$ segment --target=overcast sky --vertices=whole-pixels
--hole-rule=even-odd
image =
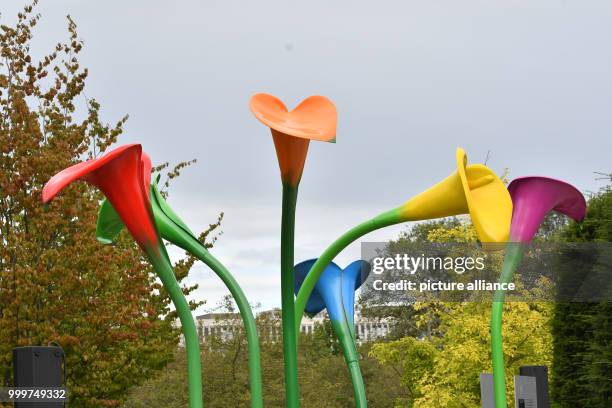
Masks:
[[[279,247],[281,186],[273,144],[268,129],[253,118],[248,109],[249,97],[258,91],[275,94],[291,108],[308,95],[323,94],[335,101],[339,112],[337,144],[312,142],[300,190],[297,218],[296,262],[316,256],[345,230],[386,209],[394,207],[454,171],[454,148],[465,147],[471,162],[482,162],[490,151],[488,165],[500,174],[507,167],[512,177],[538,174],[567,180],[585,192],[597,190],[604,182],[595,179],[594,171],[612,171],[612,47],[612,2],[583,0],[445,1],[265,1],[109,0],[102,2],[71,0],[42,0],[38,10],[44,16],[35,33],[34,54],[40,54],[67,37],[65,14],[70,14],[76,21],[85,44],[81,62],[91,70],[86,95],[100,100],[105,118],[112,123],[125,114],[131,115],[120,143],[140,142],[156,162],[199,159],[170,189],[170,204],[194,230],[201,230],[224,210],[223,233],[213,251],[234,273],[252,302],[261,302],[264,308],[280,305]],[[194,297],[208,300],[199,313],[215,305],[225,292],[219,280],[202,265],[197,265],[189,279],[201,285]],[[1,23],[13,22],[22,0],[3,0]],[[403,226],[368,235],[368,240],[385,240],[396,236]],[[342,266],[359,256],[359,245],[354,245],[337,259]]]

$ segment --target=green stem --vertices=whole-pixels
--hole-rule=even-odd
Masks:
[[[161,280],[165,289],[168,293],[176,309],[180,319],[184,337],[187,356],[188,372],[188,376],[189,408],[203,408],[202,389],[201,358],[200,353],[199,341],[195,323],[191,311],[189,304],[185,297],[183,292],[177,281],[164,246],[160,244],[158,249],[153,248],[147,250],[147,254],[153,266]]]
[[[307,301],[320,276],[328,265],[339,253],[356,240],[370,232],[388,226],[402,222],[397,208],[379,215],[349,230],[329,246],[317,260],[311,268],[298,293],[295,308],[295,329],[298,334]],[[349,327],[345,317],[344,322],[331,322],[342,346],[346,362],[351,378],[357,407],[367,407],[365,388],[359,365],[359,358],[355,348],[353,328]]]
[[[199,242],[195,243],[192,238],[186,243],[190,246],[186,250],[194,255],[212,269],[226,285],[233,297],[239,309],[243,322],[247,339],[250,388],[251,392],[251,406],[254,408],[263,408],[263,402],[262,379],[261,372],[260,349],[259,340],[256,323],[249,303],[244,293],[238,283],[228,270],[208,251]]]
[[[359,355],[356,348],[353,336],[347,321],[345,319],[342,321],[336,321],[332,320],[332,326],[342,348],[346,364],[349,371],[353,388],[356,406],[358,408],[367,408],[367,401],[364,381],[363,380],[359,364]]]
[[[297,199],[298,187],[283,183],[281,235],[281,290],[282,324],[286,402],[286,406],[290,408],[298,408],[300,404],[298,373],[297,344],[297,335],[300,331],[296,328],[294,310],[295,306],[294,289],[294,246],[295,224],[295,214]]]
[[[505,291],[499,290],[494,293],[494,300],[492,305],[491,322],[491,346],[493,373],[494,390],[495,408],[507,408],[506,393],[505,370],[503,347],[502,324],[503,307],[505,298]],[[506,249],[506,253],[499,282],[502,283],[510,283],[517,268],[523,256],[525,245],[521,243],[509,243]]]
[[[361,237],[375,230],[402,222],[397,208],[379,215],[349,230],[329,246],[317,260],[310,270],[303,283],[298,293],[295,305],[295,313],[296,329],[298,332],[307,302],[320,276],[333,259],[343,250],[352,243]]]

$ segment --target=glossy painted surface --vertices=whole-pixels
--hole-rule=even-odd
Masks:
[[[512,181],[508,188],[513,201],[514,206],[510,238],[513,242],[527,242],[533,239],[545,217],[551,211],[555,211],[565,215],[579,222],[583,220],[586,214],[586,202],[584,196],[573,186],[563,181],[551,178],[539,176],[520,177]]]
[[[101,215],[105,239],[111,239],[125,226],[139,245],[147,255],[177,311],[184,335],[187,354],[189,404],[190,408],[201,408],[203,403],[202,394],[202,378],[200,352],[197,331],[190,307],[176,278],[166,251],[157,233],[149,196],[149,183],[151,168],[150,158],[142,153],[141,145],[133,144],[120,147],[99,158],[80,163],[62,171],[52,177],[42,190],[43,202],[48,202],[54,198],[56,194],[73,181],[82,180],[91,183],[100,189],[107,198],[107,204],[102,206]]]
[[[302,283],[295,301],[295,319],[297,323],[296,329],[299,329],[299,324],[304,314],[309,300],[318,282],[319,278],[326,268],[341,251],[361,237],[373,231],[402,222],[398,209],[394,209],[383,213],[352,228],[337,239],[327,248],[316,261],[305,278]]]
[[[42,194],[45,204],[50,201],[65,187],[72,182],[78,180],[83,180],[99,188],[111,203],[125,225],[138,244],[144,249],[157,248],[158,239],[150,208],[148,189],[144,182],[143,158],[141,144],[132,144],[119,147],[97,159],[94,159],[74,165],[54,175],[44,186]],[[150,173],[150,161],[146,156],[144,163],[148,163]]]
[[[325,141],[332,141],[336,138],[337,115],[336,108],[332,101],[323,96],[311,96],[305,99],[293,110],[289,111],[283,102],[275,96],[264,93],[260,93],[253,96],[250,101],[250,108],[255,117],[270,128],[286,135],[312,140]]]
[[[350,264],[343,270],[334,262],[329,263],[319,278],[305,306],[306,313],[312,316],[326,308],[335,334],[341,346],[350,376],[353,387],[356,407],[361,408],[368,407],[365,387],[359,366],[360,357],[355,345],[354,324],[354,306],[355,292],[367,278],[370,271],[370,266],[367,262],[359,260]],[[297,294],[307,275],[317,260],[313,259],[299,263],[295,267],[296,278],[295,290]]]
[[[150,184],[150,198],[151,206],[156,226],[159,233],[162,238],[186,250],[189,246],[188,240],[198,240],[195,235],[172,209],[167,203],[159,191],[157,185],[159,177],[158,176],[155,183]],[[96,236],[99,241],[104,244],[109,244],[113,242],[118,234],[125,226],[111,204],[108,200],[104,200],[99,211],[96,232]]]
[[[336,264],[332,262],[326,268],[319,278],[315,287],[306,304],[305,312],[310,315],[314,316],[326,308],[331,320],[344,320],[345,315],[348,321],[351,326],[354,321],[354,306],[355,292],[363,283],[366,280],[369,273],[369,263],[359,260],[351,263],[343,270]],[[312,259],[300,263],[295,266],[296,279],[295,288],[297,294],[306,276],[317,259]]]
[[[508,240],[512,213],[512,200],[504,184],[492,170],[481,164],[468,165],[465,151],[461,148],[456,149],[456,171],[437,184],[406,202],[400,209],[400,214],[402,221],[413,221],[438,218],[468,213],[482,243],[500,243]]]
[[[304,168],[310,140],[335,141],[337,118],[336,106],[327,98],[320,96],[312,96],[304,100],[293,111],[288,111],[284,103],[272,95],[260,93],[253,96],[250,101],[250,108],[255,117],[271,129],[278,160],[283,186],[281,226],[281,246],[280,250],[282,324],[286,403],[286,407],[299,408],[300,404],[297,353],[297,334],[295,326],[294,269],[294,250],[295,216],[298,188]]]
[[[239,309],[244,324],[247,340],[251,396],[251,407],[256,408],[263,408],[263,399],[259,342],[255,320],[249,303],[244,293],[238,283],[224,265],[215,258],[199,241],[196,236],[168,204],[159,191],[158,187],[159,179],[159,174],[150,185],[151,205],[156,225],[160,235],[163,239],[170,242],[191,253],[212,269],[224,283],[232,295]],[[99,241],[106,244],[113,242],[117,235],[124,226],[120,218],[108,200],[104,200],[99,212],[96,234]]]
[[[271,129],[280,169],[283,183],[297,188],[302,175],[307,154],[310,140],[327,141],[335,141],[337,121],[337,112],[335,106],[328,98],[321,96],[311,96],[304,100],[293,110],[289,112],[282,101],[272,95],[262,93],[252,96],[250,103],[250,108],[255,117]]]
[[[273,139],[279,165],[282,183],[295,188],[298,186],[302,176],[309,146],[309,140],[294,137],[290,137],[275,130],[271,129]]]
[[[346,312],[346,316],[350,327],[354,327],[354,315],[355,293],[367,278],[370,272],[370,266],[366,261],[358,260],[351,263],[343,270],[342,281],[342,297],[344,309]]]
[[[294,292],[295,284],[294,261],[295,233],[295,220],[298,192],[297,183],[294,187],[283,180],[282,193],[280,248],[281,306],[282,311],[281,320],[283,344],[284,376],[287,408],[299,408],[301,404],[300,397],[298,373],[297,340],[299,331],[296,327],[295,320],[295,301]]]
[[[508,188],[513,202],[513,212],[510,235],[511,242],[508,243],[500,280],[501,283],[510,283],[518,267],[529,242],[533,239],[545,217],[549,212],[554,211],[564,214],[578,222],[582,221],[586,214],[586,202],[583,195],[573,186],[563,181],[541,176],[533,176],[519,178],[512,181]],[[500,290],[495,293],[491,316],[491,351],[493,372],[495,407],[502,408],[507,407],[506,394],[505,364],[504,360],[502,327],[503,321],[503,305],[505,298],[505,292]]]

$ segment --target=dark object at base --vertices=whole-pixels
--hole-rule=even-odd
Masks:
[[[59,347],[54,347],[31,346],[27,347],[18,347],[13,349],[14,387],[62,387],[64,378],[62,369],[64,357],[63,350]],[[14,408],[61,408],[65,406],[63,402],[15,402]]]
[[[548,370],[546,366],[522,366],[519,370],[521,376],[536,377],[537,401],[537,408],[550,408],[549,396],[548,383]]]

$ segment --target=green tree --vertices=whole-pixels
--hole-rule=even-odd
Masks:
[[[117,140],[128,117],[123,118],[113,125],[106,124],[100,117],[100,104],[94,99],[86,99],[83,93],[89,72],[79,64],[79,55],[83,46],[73,20],[68,17],[68,41],[58,43],[52,52],[37,59],[29,52],[32,36],[41,16],[33,11],[38,1],[33,1],[18,14],[15,25],[0,25],[0,373],[4,386],[12,383],[11,350],[15,346],[59,344],[65,349],[68,381],[73,406],[85,407],[118,406],[129,388],[139,383],[172,360],[179,333],[172,323],[175,317],[169,307],[169,299],[131,238],[124,233],[115,246],[102,246],[95,240],[95,226],[101,195],[85,183],[74,183],[53,203],[52,212],[41,205],[41,187],[55,173],[86,158],[97,157]],[[175,266],[178,279],[183,280],[194,260],[184,259]],[[187,287],[184,292],[189,293],[195,287]]]
[[[395,403],[400,406],[410,407],[414,406],[414,401],[423,396],[420,385],[421,379],[433,372],[434,366],[434,359],[438,353],[438,350],[431,342],[419,340],[413,337],[405,337],[398,340],[391,341],[386,343],[375,343],[370,351],[370,355],[378,360],[381,364],[391,367],[401,379],[401,384],[407,392],[407,398],[398,397]]]
[[[565,408],[578,406],[599,407],[609,407],[612,400],[612,329],[610,323],[612,302],[560,303],[556,305],[553,322],[554,350],[551,390],[555,406]],[[568,241],[602,243],[612,242],[612,186],[607,186],[589,199],[587,215],[583,223],[571,225],[564,230],[561,238]],[[609,266],[612,262],[609,244],[601,244],[603,249],[594,251],[593,264],[602,265],[606,268],[602,275],[609,286]],[[561,277],[560,284],[563,289],[572,290],[580,277],[571,272]],[[566,252],[564,260],[571,262],[574,257],[572,253]],[[588,273],[600,273],[595,270]],[[587,273],[582,269],[581,274]]]
[[[202,360],[204,383],[204,402],[207,407],[250,407],[247,365],[246,341],[239,316],[232,313],[233,307],[223,307],[223,324],[236,327],[231,337],[210,336],[202,347]],[[350,408],[355,406],[350,380],[342,355],[331,339],[331,330],[325,324],[316,326],[315,332],[300,336],[300,375],[302,405],[307,408]],[[261,345],[265,406],[272,408],[285,408],[283,373],[283,351],[280,339],[280,316],[277,310],[258,314],[257,322],[262,341]],[[146,408],[153,407],[176,408],[187,407],[186,387],[184,382],[185,374],[182,369],[185,357],[183,351],[178,351],[174,361],[161,373],[130,392],[124,408]],[[360,347],[361,365],[366,385],[370,405],[379,408],[392,408],[396,399],[402,397],[405,393],[393,368],[382,365],[370,355],[370,344],[365,344]]]

